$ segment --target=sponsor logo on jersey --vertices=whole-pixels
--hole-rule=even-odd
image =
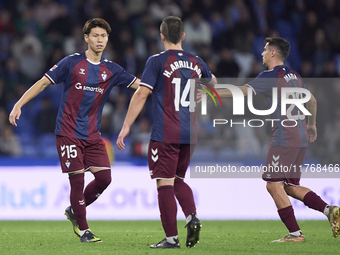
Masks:
[[[101,75],[104,82],[106,80],[107,76],[106,72],[104,71]]]
[[[104,90],[103,88],[97,87],[86,86],[82,86],[82,84],[78,82],[78,83],[75,84],[75,88],[78,90],[82,90],[87,91],[97,92],[101,94],[103,94]]]
[[[81,74],[85,75],[85,69],[80,68],[80,70],[79,74]]]

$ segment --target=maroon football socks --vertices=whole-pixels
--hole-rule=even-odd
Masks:
[[[310,208],[311,208],[315,210],[319,211],[323,213],[325,208],[327,205],[327,203],[322,200],[317,194],[312,191],[310,191],[304,196],[303,200],[304,204]]]
[[[177,206],[174,191],[174,187],[169,185],[170,186],[162,186],[158,188],[158,200],[161,220],[165,233],[167,237],[176,236],[177,236],[178,232],[177,231]]]
[[[111,182],[111,171],[112,170],[108,169],[106,170],[102,170],[95,173],[94,174],[95,179],[88,184],[85,189],[84,194],[84,195],[86,206],[88,206],[94,202],[102,193],[108,186]]]
[[[174,192],[177,199],[182,209],[185,216],[186,217],[187,217],[193,213],[197,214],[196,213],[196,209],[192,190],[191,189],[182,179],[175,179],[174,188]]]
[[[278,213],[282,221],[285,225],[289,231],[291,233],[295,232],[301,229],[299,227],[295,217],[293,207],[291,206],[289,206],[278,210]]]
[[[70,200],[72,209],[78,224],[80,230],[85,230],[89,228],[86,219],[86,207],[83,190],[84,188],[84,173],[80,173],[82,174],[78,174],[70,176],[69,175],[70,187],[71,185]]]

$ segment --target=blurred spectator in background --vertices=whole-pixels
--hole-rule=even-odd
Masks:
[[[333,59],[331,58],[327,60],[322,67],[321,75],[320,76],[324,78],[334,78],[339,77],[339,73],[338,75],[336,68],[336,65]]]
[[[1,108],[6,109],[7,105],[7,98],[5,90],[5,85],[4,80],[0,78],[0,110]]]
[[[316,30],[316,31],[314,39],[315,44],[315,48],[313,53],[314,69],[316,76],[320,76],[323,69],[323,66],[327,60],[331,57],[330,53],[330,48],[329,41],[326,37],[326,35],[323,29],[320,28]]]
[[[41,108],[39,112],[37,113],[36,118],[36,123],[38,127],[40,132],[43,134],[54,134],[55,128],[55,122],[57,114],[57,110],[53,108],[53,104],[50,98],[46,97],[45,96],[42,100]]]
[[[12,45],[12,53],[15,58],[18,62],[20,72],[24,74],[31,82],[41,76],[44,69],[44,60],[43,47],[41,42],[36,36],[29,34],[24,35],[20,35],[16,37]],[[31,67],[34,66],[34,68]]]
[[[8,10],[4,9],[2,10],[0,10],[0,33],[9,35],[13,35],[15,31],[14,23],[13,23],[12,19],[11,14]]]
[[[72,30],[72,27],[70,26],[71,22],[71,19],[69,15],[68,10],[66,5],[59,5],[58,10],[57,16],[50,21],[47,26],[46,31],[48,31],[48,33],[54,33],[63,38],[70,35]]]
[[[121,93],[117,98],[116,103],[114,107],[114,111],[113,112],[111,121],[114,133],[117,134],[120,132],[121,128],[123,125],[124,121],[127,111],[128,104],[127,97],[126,95]]]
[[[17,136],[13,131],[12,127],[10,125],[6,124],[2,130],[1,134],[0,135],[0,155],[15,156],[20,156],[21,154],[21,148],[19,140]]]
[[[216,76],[219,77],[238,77],[240,69],[238,65],[235,61],[233,57],[233,53],[227,48],[223,48],[220,53],[219,56],[220,56],[220,60],[217,66]]]
[[[103,109],[102,113],[101,124],[101,129],[100,129],[102,136],[109,138],[113,135],[113,131],[111,118],[113,113],[113,108],[111,104],[107,102],[106,102]]]
[[[12,93],[13,95],[15,88],[19,84],[24,84],[28,82],[27,78],[19,69],[18,63],[16,59],[12,57],[7,60],[6,65],[6,72],[4,78],[4,82],[6,86],[6,92],[9,99],[13,99]]]
[[[71,35],[67,36],[63,41],[63,52],[65,55],[69,55],[74,53],[74,52],[86,50],[86,44],[83,39],[82,36],[82,27],[78,25],[77,25],[73,27],[72,26],[72,30]]]
[[[21,148],[20,143],[18,138],[14,133],[11,126],[8,123],[8,115],[5,109],[1,107],[0,108],[0,155],[15,156],[19,156],[21,153]]]
[[[34,50],[34,46],[30,44],[26,44],[22,50],[20,58],[19,59],[18,58],[20,71],[31,80],[31,81],[39,78],[42,74],[45,69],[44,68],[44,64],[43,60],[42,55]]]
[[[30,34],[40,39],[38,40],[43,40],[44,32],[44,31],[42,27],[34,15],[34,9],[30,7],[26,7],[28,8],[24,8],[21,14],[20,18],[18,18],[15,25],[16,25],[16,29],[19,34]]]
[[[139,119],[138,124],[134,126],[134,131],[133,129],[132,133],[133,155],[138,156],[147,156],[148,152],[148,147],[150,139],[151,133],[151,127],[147,118],[144,117]]]
[[[50,22],[51,21],[58,16],[60,11],[58,3],[52,0],[40,0],[38,4],[36,5],[35,10],[35,16],[40,25],[44,28],[46,28]]]
[[[203,19],[202,15],[198,12],[194,12],[190,17],[188,20],[184,21],[185,41],[183,42],[185,42],[193,47],[193,50],[198,51],[200,47],[204,45],[206,46],[210,46],[212,41],[212,32],[211,28],[209,24],[206,20]]]
[[[315,39],[314,39],[316,31],[320,25],[318,23],[318,18],[315,12],[313,11],[309,11],[306,16],[305,22],[304,22],[302,26],[301,31],[298,36],[299,45],[300,51],[300,53],[303,59],[311,60],[314,51],[315,45]]]
[[[153,20],[159,25],[164,18],[165,17],[169,16],[173,16],[182,17],[182,12],[178,5],[177,5],[175,1],[171,0],[162,0],[158,1],[151,1],[151,3],[148,9],[149,9],[150,15]]]
[[[313,63],[309,60],[304,60],[306,61],[302,61],[300,68],[300,75],[305,78],[312,77],[313,77]]]

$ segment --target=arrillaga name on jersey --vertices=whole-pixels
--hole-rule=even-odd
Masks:
[[[291,80],[298,80],[298,79],[296,75],[292,73],[288,73],[290,74],[286,74],[284,77],[284,79],[287,81],[285,82],[289,82]]]
[[[175,61],[174,63],[170,64],[171,71],[164,70],[163,75],[169,78],[172,74],[173,72],[180,68],[183,68],[190,69],[196,72],[200,79],[202,74],[201,71],[201,70],[196,64],[193,68],[193,63],[188,61]]]

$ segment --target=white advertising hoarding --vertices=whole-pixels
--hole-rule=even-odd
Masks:
[[[69,204],[69,184],[67,174],[62,174],[59,167],[0,167],[0,220],[60,220],[65,219],[64,210]],[[189,170],[186,181],[192,188],[195,195],[198,215],[201,219],[279,219],[275,205],[265,187],[265,182],[260,178],[251,178],[247,179],[237,178],[189,178]],[[149,176],[148,167],[128,166],[113,166],[112,171],[112,183],[97,201],[88,207],[87,212],[88,219],[97,220],[118,220],[159,219],[156,184]],[[308,187],[321,196],[327,203],[339,205],[340,197],[339,179],[317,179],[307,178],[301,180],[301,185]],[[324,215],[308,208],[298,201],[292,200],[297,219],[325,219]],[[90,182],[93,178],[91,173],[85,173],[86,183]],[[181,209],[178,205],[178,219],[184,219]]]

